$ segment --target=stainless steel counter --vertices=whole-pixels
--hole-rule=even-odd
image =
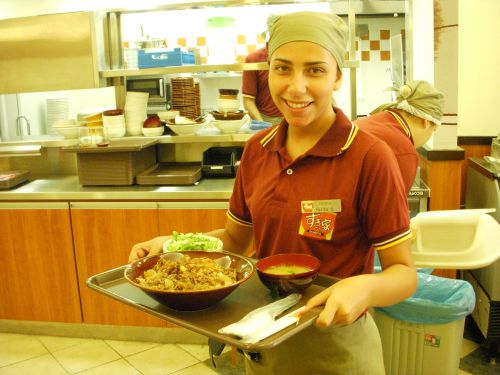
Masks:
[[[234,183],[234,179],[202,179],[196,185],[188,186],[99,186],[94,187],[79,185],[78,176],[40,176],[29,182],[12,189],[0,191],[0,201],[51,201],[114,200],[131,200],[135,201],[148,200],[229,200]]]
[[[160,201],[164,200],[205,201],[213,200],[220,201],[228,201],[231,195],[234,183],[234,178],[202,179],[195,185],[187,186],[142,186],[138,185],[126,186],[83,186],[79,184],[78,176],[34,176],[33,181],[25,183],[9,190],[0,190],[0,202],[11,201],[109,201],[114,200],[127,201]],[[412,186],[409,195],[409,201],[415,200],[426,203],[429,193],[429,188],[421,181]],[[426,207],[421,207],[416,211],[425,211]]]

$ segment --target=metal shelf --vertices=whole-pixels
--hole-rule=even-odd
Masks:
[[[262,63],[240,63],[211,65],[189,65],[179,66],[163,67],[143,69],[118,69],[101,71],[100,73],[103,78],[126,77],[136,76],[157,75],[183,73],[208,73],[234,71],[268,70],[268,64],[264,62]],[[346,62],[345,67],[348,68],[359,68],[359,61],[351,60]]]

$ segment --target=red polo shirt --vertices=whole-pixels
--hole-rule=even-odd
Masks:
[[[404,183],[406,192],[408,193],[414,181],[418,165],[418,156],[415,148],[413,142],[410,129],[407,123],[397,110],[390,109],[386,111],[377,113],[354,121],[361,129],[375,136],[385,142],[395,154]]]
[[[321,260],[320,272],[339,277],[345,277],[373,271],[373,248],[380,249],[392,246],[409,237],[409,213],[403,184],[394,155],[386,144],[353,125],[340,109],[336,109],[337,116],[335,122],[314,147],[302,156],[293,161],[286,155],[285,144],[288,125],[285,120],[279,125],[256,134],[246,144],[236,179],[228,213],[229,218],[242,225],[253,226],[255,250],[258,258],[278,253],[291,252],[313,254]],[[315,222],[316,214],[302,212],[310,203],[319,201],[341,206],[321,221]],[[310,233],[333,229],[330,239],[318,239],[299,234],[305,223],[312,225]]]
[[[264,70],[262,71],[243,71],[242,78],[242,92],[243,96],[248,96],[254,98],[259,112],[267,116],[274,117],[279,117],[283,115],[273,102],[270,92],[268,82],[268,70]],[[268,58],[267,48],[258,49],[251,53],[246,57],[245,62],[251,63],[262,62],[267,62]]]

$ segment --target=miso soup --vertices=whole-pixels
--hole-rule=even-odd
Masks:
[[[272,266],[266,269],[265,272],[269,274],[278,275],[291,275],[303,273],[311,271],[312,269],[308,267],[295,265],[288,265],[282,264],[284,265],[278,265]]]

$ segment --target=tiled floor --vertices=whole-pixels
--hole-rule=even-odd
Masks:
[[[207,345],[181,344],[162,344],[156,343],[77,338],[0,333],[0,375],[65,375],[69,374],[90,375],[166,375],[170,374],[181,375],[239,375],[244,374],[243,358],[228,348],[221,357],[216,359],[217,369],[213,368],[210,362]],[[500,374],[500,367],[484,360],[484,345],[472,334],[467,334],[467,328],[462,348],[462,358],[460,374],[489,375]]]

